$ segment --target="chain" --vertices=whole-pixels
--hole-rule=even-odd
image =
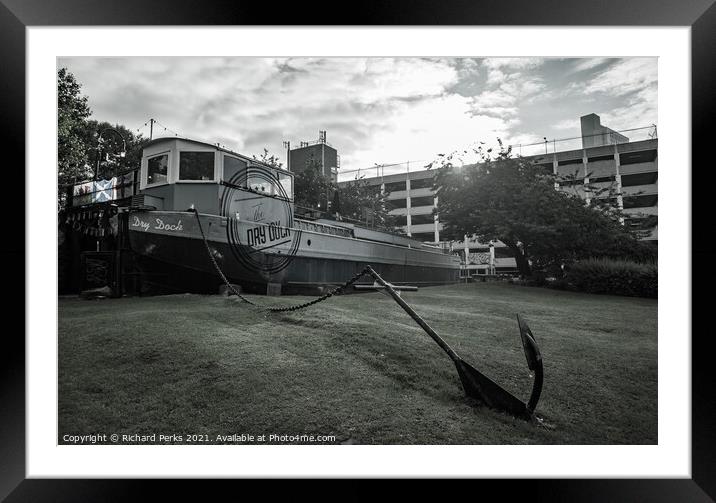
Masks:
[[[364,275],[368,274],[368,266],[356,274],[342,285],[335,288],[323,295],[305,303],[286,307],[278,307],[266,308],[272,312],[286,312],[299,310],[321,302],[333,296],[342,292],[346,288],[354,283]]]
[[[217,273],[226,285],[228,289],[244,302],[250,305],[263,310],[271,312],[289,312],[303,309],[321,302],[335,295],[340,293],[359,279],[369,273],[369,266],[367,266],[343,284],[312,300],[304,303],[291,306],[281,307],[271,307],[261,306],[243,296],[236,289],[228,280],[218,264],[212,252],[207,239],[203,230],[198,211],[194,209],[192,211],[195,215],[200,232],[208,255]]]
[[[260,307],[258,305],[241,295],[228,280],[219,266],[211,250],[201,224],[198,210],[194,209],[191,210],[195,215],[202,238],[209,257],[215,269],[228,288],[243,301],[253,306]]]

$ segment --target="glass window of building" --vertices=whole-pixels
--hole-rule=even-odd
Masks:
[[[168,153],[148,158],[147,163],[147,185],[162,183],[166,183],[168,180]]]
[[[424,188],[432,188],[433,184],[433,177],[426,177],[428,178],[423,178],[411,179],[410,183],[411,187],[411,190],[419,189]]]
[[[214,179],[214,162],[215,152],[191,152],[185,151],[180,153],[179,180],[209,181]]]
[[[434,221],[434,216],[431,214],[424,214],[420,215],[411,215],[411,225],[419,225],[433,223]]]
[[[404,181],[398,181],[400,182],[395,182],[385,183],[385,192],[388,193],[393,192],[402,191],[406,190],[406,182]]]
[[[407,199],[404,198],[400,199],[390,200],[386,201],[386,207],[389,211],[395,209],[402,208],[406,208],[407,206]]]
[[[434,196],[428,196],[424,197],[411,197],[411,207],[430,206],[434,206]]]

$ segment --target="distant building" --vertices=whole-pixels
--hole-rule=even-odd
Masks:
[[[605,126],[601,125],[600,117],[593,113],[580,117],[581,128],[582,144],[583,148],[587,148],[628,142],[629,138]]]
[[[605,133],[620,141],[578,149],[525,157],[538,165],[549,167],[555,174],[573,178],[559,186],[556,190],[571,190],[589,202],[594,196],[583,189],[585,183],[596,188],[614,188],[619,195],[615,202],[626,216],[623,224],[649,232],[644,239],[657,243],[658,238],[657,225],[645,227],[658,213],[658,138],[632,142],[615,132]],[[371,185],[377,186],[389,193],[387,197],[391,208],[390,214],[398,216],[398,223],[408,235],[421,240],[435,243],[440,242],[443,223],[440,219],[439,200],[432,189],[433,171],[421,170],[411,172],[363,178]],[[489,245],[466,239],[464,243],[453,243],[453,249],[467,256],[467,264],[483,273],[488,267],[497,272],[516,270],[516,265],[503,244],[498,242]],[[607,191],[598,197],[610,197]],[[350,182],[340,182],[339,186]],[[435,208],[438,212],[432,215]]]
[[[626,225],[649,232],[645,240],[658,242],[658,225],[645,227],[645,223],[655,219],[658,215],[658,138],[652,138],[645,140],[599,146],[530,157],[538,164],[551,167],[554,173],[563,177],[576,176],[575,180],[563,182],[558,188],[562,190],[571,190],[589,202],[594,195],[584,190],[585,183],[596,189],[613,187],[617,194],[615,203],[624,212]],[[610,197],[607,191],[599,198]]]
[[[301,142],[299,148],[288,148],[287,161],[288,170],[294,173],[299,173],[306,169],[309,164],[314,163],[320,166],[322,175],[330,179],[335,182],[337,181],[337,171],[340,166],[340,157],[336,149],[326,142],[326,131],[320,131],[318,140],[310,142]]]

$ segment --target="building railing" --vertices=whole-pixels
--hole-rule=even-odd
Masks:
[[[542,155],[547,155],[574,150],[581,150],[585,148],[594,148],[594,146],[583,146],[583,138],[611,136],[613,143],[623,143],[617,140],[617,136],[609,133],[600,133],[593,135],[556,139],[524,144],[504,145],[511,147],[513,155],[527,157]],[[345,182],[360,178],[383,178],[387,176],[425,171],[428,164],[438,159],[437,155],[435,159],[420,159],[388,164],[377,164],[371,167],[346,170],[340,170],[338,174],[338,182]],[[627,137],[629,143],[657,138],[657,125],[616,131],[612,133],[617,133]]]
[[[303,148],[314,145],[320,144],[324,144],[332,148],[333,148],[332,144],[324,140],[320,139],[316,140],[308,141],[300,141],[299,143],[299,147],[294,147],[292,150]]]

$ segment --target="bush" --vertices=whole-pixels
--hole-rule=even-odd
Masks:
[[[591,293],[658,298],[658,275],[656,263],[641,263],[623,260],[600,258],[581,261],[572,265],[567,272],[565,279],[568,285],[576,290]]]

